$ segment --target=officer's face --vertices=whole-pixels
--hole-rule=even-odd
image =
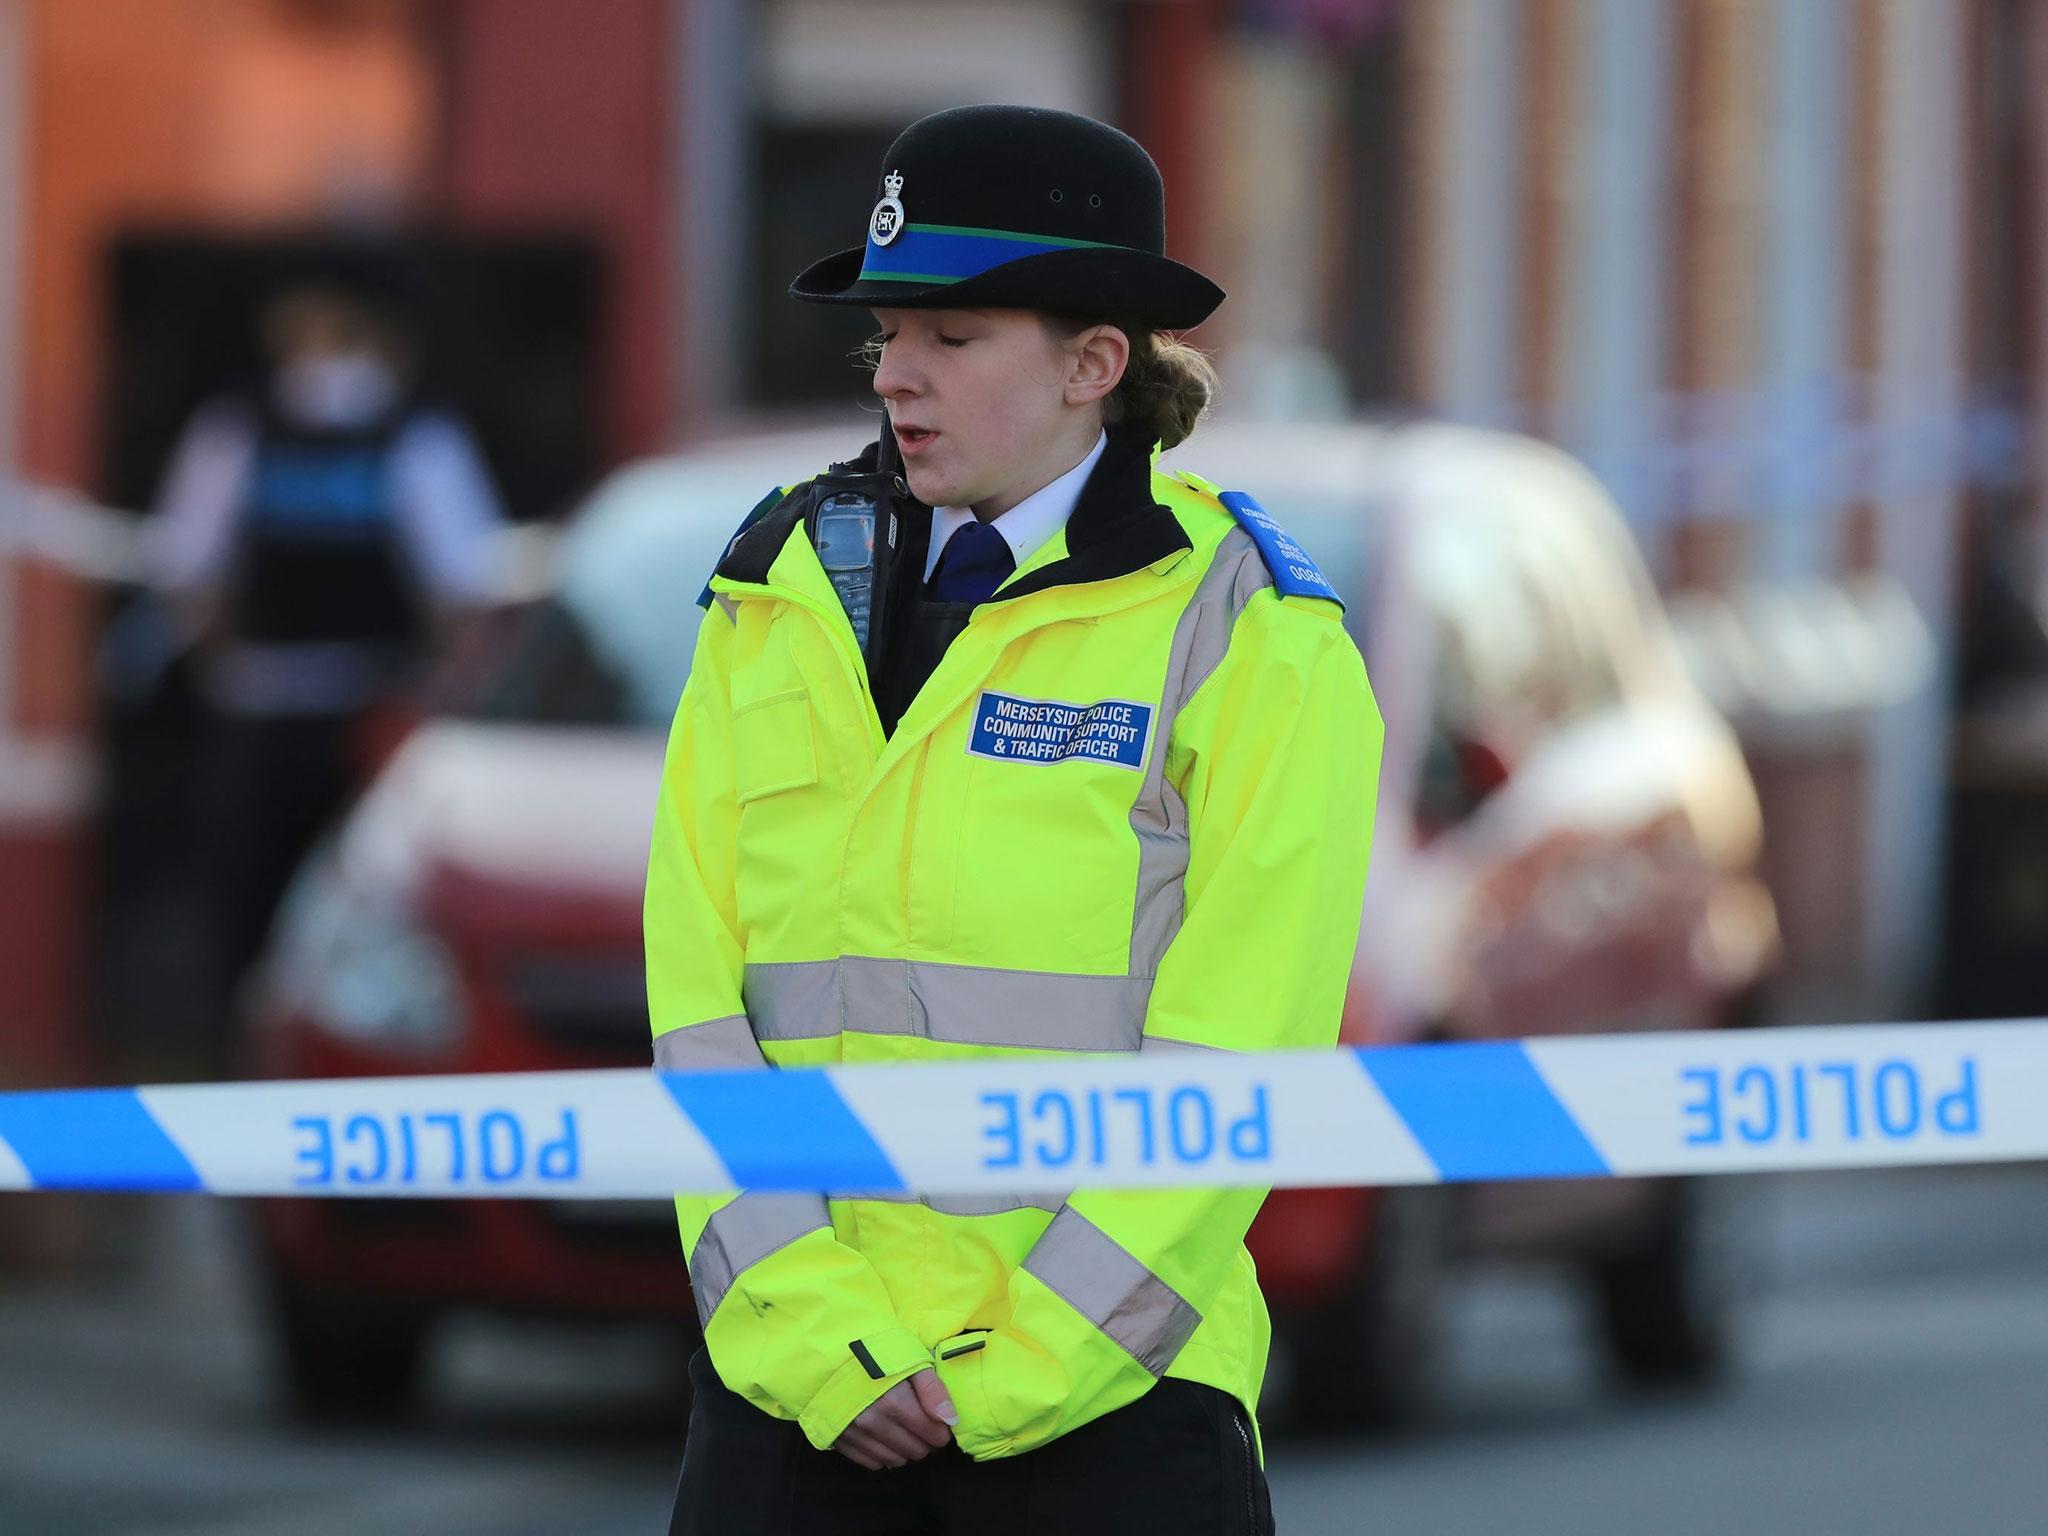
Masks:
[[[872,386],[888,406],[912,492],[927,505],[969,506],[985,518],[1000,514],[1077,462],[1094,442],[1101,415],[1088,388],[1075,388],[1075,357],[1052,338],[1033,312],[1022,310],[876,310],[884,343]]]

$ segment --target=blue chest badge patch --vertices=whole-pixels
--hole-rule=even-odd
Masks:
[[[1225,491],[1218,498],[1253,539],[1277,589],[1281,594],[1321,598],[1342,604],[1341,598],[1299,544],[1247,492]]]
[[[1152,706],[1134,701],[1108,700],[1086,705],[1019,698],[985,690],[979,696],[967,747],[969,754],[998,760],[1050,763],[1079,758],[1139,769],[1143,765],[1152,715]]]

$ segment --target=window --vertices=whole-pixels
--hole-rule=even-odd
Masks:
[[[860,242],[874,198],[876,171],[895,134],[889,128],[770,123],[758,127],[757,162],[763,194],[754,205],[753,252],[747,264],[754,332],[743,348],[748,367],[743,389],[751,403],[774,406],[839,403],[862,398],[868,388],[865,368],[851,355],[876,328],[866,308],[795,302],[787,294],[788,284],[813,260]]]
[[[737,342],[746,359],[734,386],[755,407],[842,404],[867,393],[865,370],[849,355],[875,328],[865,308],[794,303],[786,286],[805,266],[831,252],[863,243],[883,158],[900,129],[927,112],[973,102],[1018,102],[1108,116],[1111,48],[1103,8],[1071,0],[885,0],[774,0],[754,8],[759,45],[750,95],[759,103],[751,129],[751,168],[737,189],[744,201],[728,218],[745,239]],[[914,190],[905,198],[912,218],[918,217]]]

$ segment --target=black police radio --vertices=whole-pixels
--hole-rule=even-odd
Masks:
[[[912,499],[902,472],[892,429],[885,416],[872,470],[860,469],[858,460],[834,467],[810,482],[803,524],[827,576],[844,607],[871,679],[880,675],[883,648],[888,638],[893,578]]]

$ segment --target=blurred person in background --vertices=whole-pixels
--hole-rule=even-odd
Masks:
[[[1137,142],[1085,116],[1019,107],[969,107],[920,119],[888,151],[865,245],[824,259],[796,279],[795,298],[873,310],[881,437],[857,459],[757,506],[720,561],[668,749],[645,894],[647,994],[662,1069],[975,1059],[1027,1053],[1328,1048],[1335,1043],[1363,900],[1380,739],[1379,717],[1332,588],[1253,501],[1154,465],[1192,430],[1216,384],[1205,358],[1166,335],[1202,322],[1223,296],[1206,277],[1165,257],[1163,185]],[[1271,1329],[1243,1240],[1265,1192],[1215,1189],[1080,1190],[1024,1199],[771,1194],[677,1201],[704,1338],[671,1530],[705,1536],[853,1531],[1104,1536],[1147,1527],[1263,1536],[1273,1525],[1254,1418]]]
[[[180,435],[152,517],[151,576],[190,651],[209,738],[200,748],[200,869],[214,913],[206,1072],[233,1066],[235,993],[297,863],[358,782],[366,720],[402,692],[454,620],[493,599],[504,515],[490,475],[465,423],[422,398],[401,279],[344,269],[296,281],[275,292],[259,316],[267,376],[204,401]]]

